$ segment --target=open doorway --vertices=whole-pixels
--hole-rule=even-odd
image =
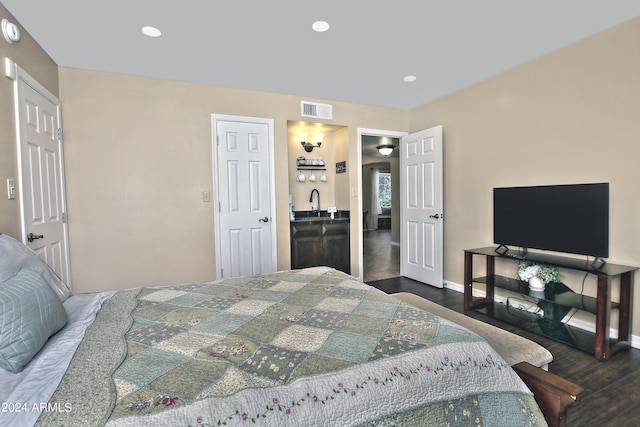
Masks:
[[[365,282],[400,276],[400,222],[399,218],[400,190],[399,167],[400,138],[404,133],[389,131],[383,131],[359,129],[359,137],[361,158],[360,167],[361,188],[359,193],[363,217],[361,231],[362,235],[361,260],[362,272],[361,276]],[[377,147],[394,147],[390,154],[382,154]]]

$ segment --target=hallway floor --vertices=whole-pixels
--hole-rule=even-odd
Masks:
[[[363,232],[364,238],[363,256],[364,272],[364,281],[366,282],[396,277],[400,277],[400,247],[396,245],[391,244],[391,229],[379,229],[377,230],[367,230]]]

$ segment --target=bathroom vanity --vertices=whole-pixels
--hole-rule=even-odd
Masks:
[[[317,266],[328,266],[350,274],[350,243],[349,234],[350,222],[349,211],[338,211],[334,214],[334,218],[330,217],[327,211],[321,211],[319,216],[317,212],[307,211],[296,211],[290,223],[291,247],[291,268],[296,269]]]

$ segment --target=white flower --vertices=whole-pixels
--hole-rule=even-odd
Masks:
[[[541,267],[537,265],[526,266],[528,267],[519,270],[519,278],[523,281],[529,281],[531,278],[536,277]]]
[[[518,271],[518,278],[523,281],[528,281],[533,278],[537,277],[542,280],[542,282],[546,284],[552,282],[560,282],[560,275],[558,271],[555,267],[547,266],[536,265],[526,261],[524,261],[519,264]]]

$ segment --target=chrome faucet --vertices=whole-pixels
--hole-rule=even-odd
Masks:
[[[321,216],[320,201],[320,195],[318,190],[314,188],[311,192],[309,202],[311,202],[312,204],[312,211],[313,213],[313,197],[314,191],[317,195],[317,216],[319,217]]]

